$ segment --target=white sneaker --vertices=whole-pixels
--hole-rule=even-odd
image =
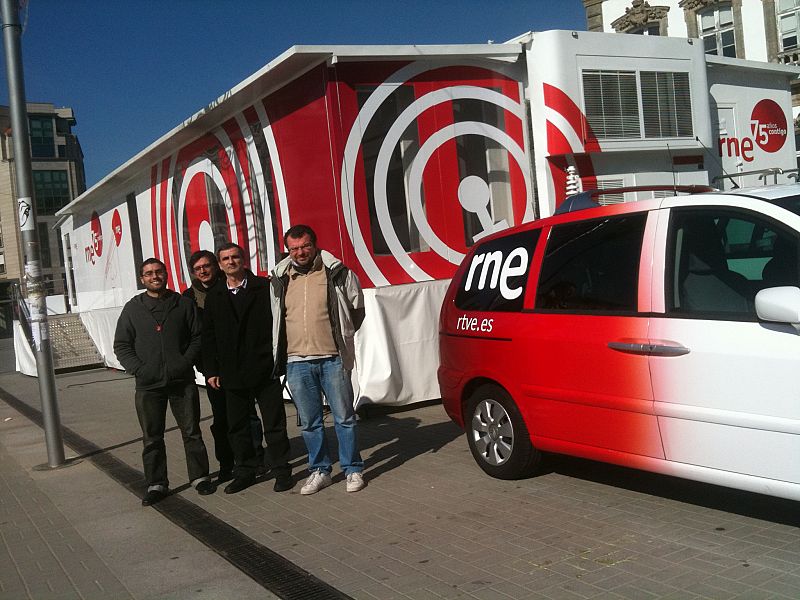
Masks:
[[[307,479],[300,491],[301,495],[311,495],[331,485],[332,481],[330,475],[322,471],[314,471]]]
[[[347,475],[346,482],[346,492],[355,492],[359,491],[365,487],[365,482],[363,478],[362,473],[358,472],[354,472]]]

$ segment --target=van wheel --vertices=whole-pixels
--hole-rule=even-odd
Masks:
[[[473,456],[482,470],[491,476],[500,479],[518,479],[531,474],[541,460],[541,454],[531,443],[527,428],[515,403],[505,390],[493,384],[488,384],[480,387],[471,394],[466,403],[466,434],[469,446]]]

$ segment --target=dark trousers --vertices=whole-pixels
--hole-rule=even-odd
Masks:
[[[229,471],[233,469],[234,461],[234,453],[229,438],[228,429],[227,406],[225,392],[220,389],[215,389],[207,384],[206,387],[207,396],[212,410],[213,421],[210,427],[214,443],[214,452],[221,471]]]
[[[256,387],[247,389],[226,389],[227,411],[229,430],[229,436],[235,458],[235,477],[253,477],[260,462],[253,444],[251,424],[251,418],[254,402],[258,405],[261,416],[264,437],[267,447],[267,454],[273,474],[277,476],[290,473],[289,459],[290,449],[286,426],[286,417],[280,381],[275,379],[268,379]]]
[[[199,421],[200,416],[199,394],[195,382],[179,382],[154,390],[135,390],[135,405],[143,436],[143,449],[142,456],[145,478],[148,486],[160,485],[168,488],[166,447],[164,441],[166,413],[168,403],[182,435],[188,474],[190,482],[209,476],[209,466],[206,448],[202,439]]]

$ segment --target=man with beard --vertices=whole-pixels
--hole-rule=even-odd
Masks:
[[[302,423],[302,433],[308,452],[310,475],[301,489],[301,495],[314,494],[331,484],[332,461],[324,430],[323,407],[323,394],[331,409],[338,443],[340,468],[346,473],[346,492],[356,492],[364,488],[363,465],[357,439],[357,422],[354,410],[354,396],[350,376],[355,360],[354,336],[365,316],[363,293],[357,276],[332,254],[318,248],[315,232],[308,225],[294,225],[285,232],[284,240],[289,256],[277,264],[272,275],[274,328],[273,333],[276,374],[284,373]]]
[[[168,495],[167,460],[164,440],[166,412],[168,403],[182,435],[189,479],[200,495],[212,494],[215,488],[209,479],[208,459],[199,424],[200,414],[199,398],[193,367],[201,348],[200,325],[196,309],[190,300],[167,288],[167,274],[165,265],[159,259],[149,258],[142,263],[139,271],[140,279],[146,290],[126,303],[118,319],[114,340],[114,352],[126,371],[134,375],[136,383],[135,405],[143,436],[143,464],[148,491],[142,500],[142,506],[152,505]]]

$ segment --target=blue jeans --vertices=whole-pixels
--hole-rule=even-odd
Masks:
[[[354,396],[349,372],[343,369],[340,356],[328,358],[287,363],[286,379],[301,420],[303,438],[308,451],[310,471],[323,471],[330,474],[332,470],[332,462],[324,430],[322,394],[324,394],[333,414],[335,430],[338,441],[340,466],[347,475],[363,471],[363,462],[357,445],[356,418],[353,404]]]

